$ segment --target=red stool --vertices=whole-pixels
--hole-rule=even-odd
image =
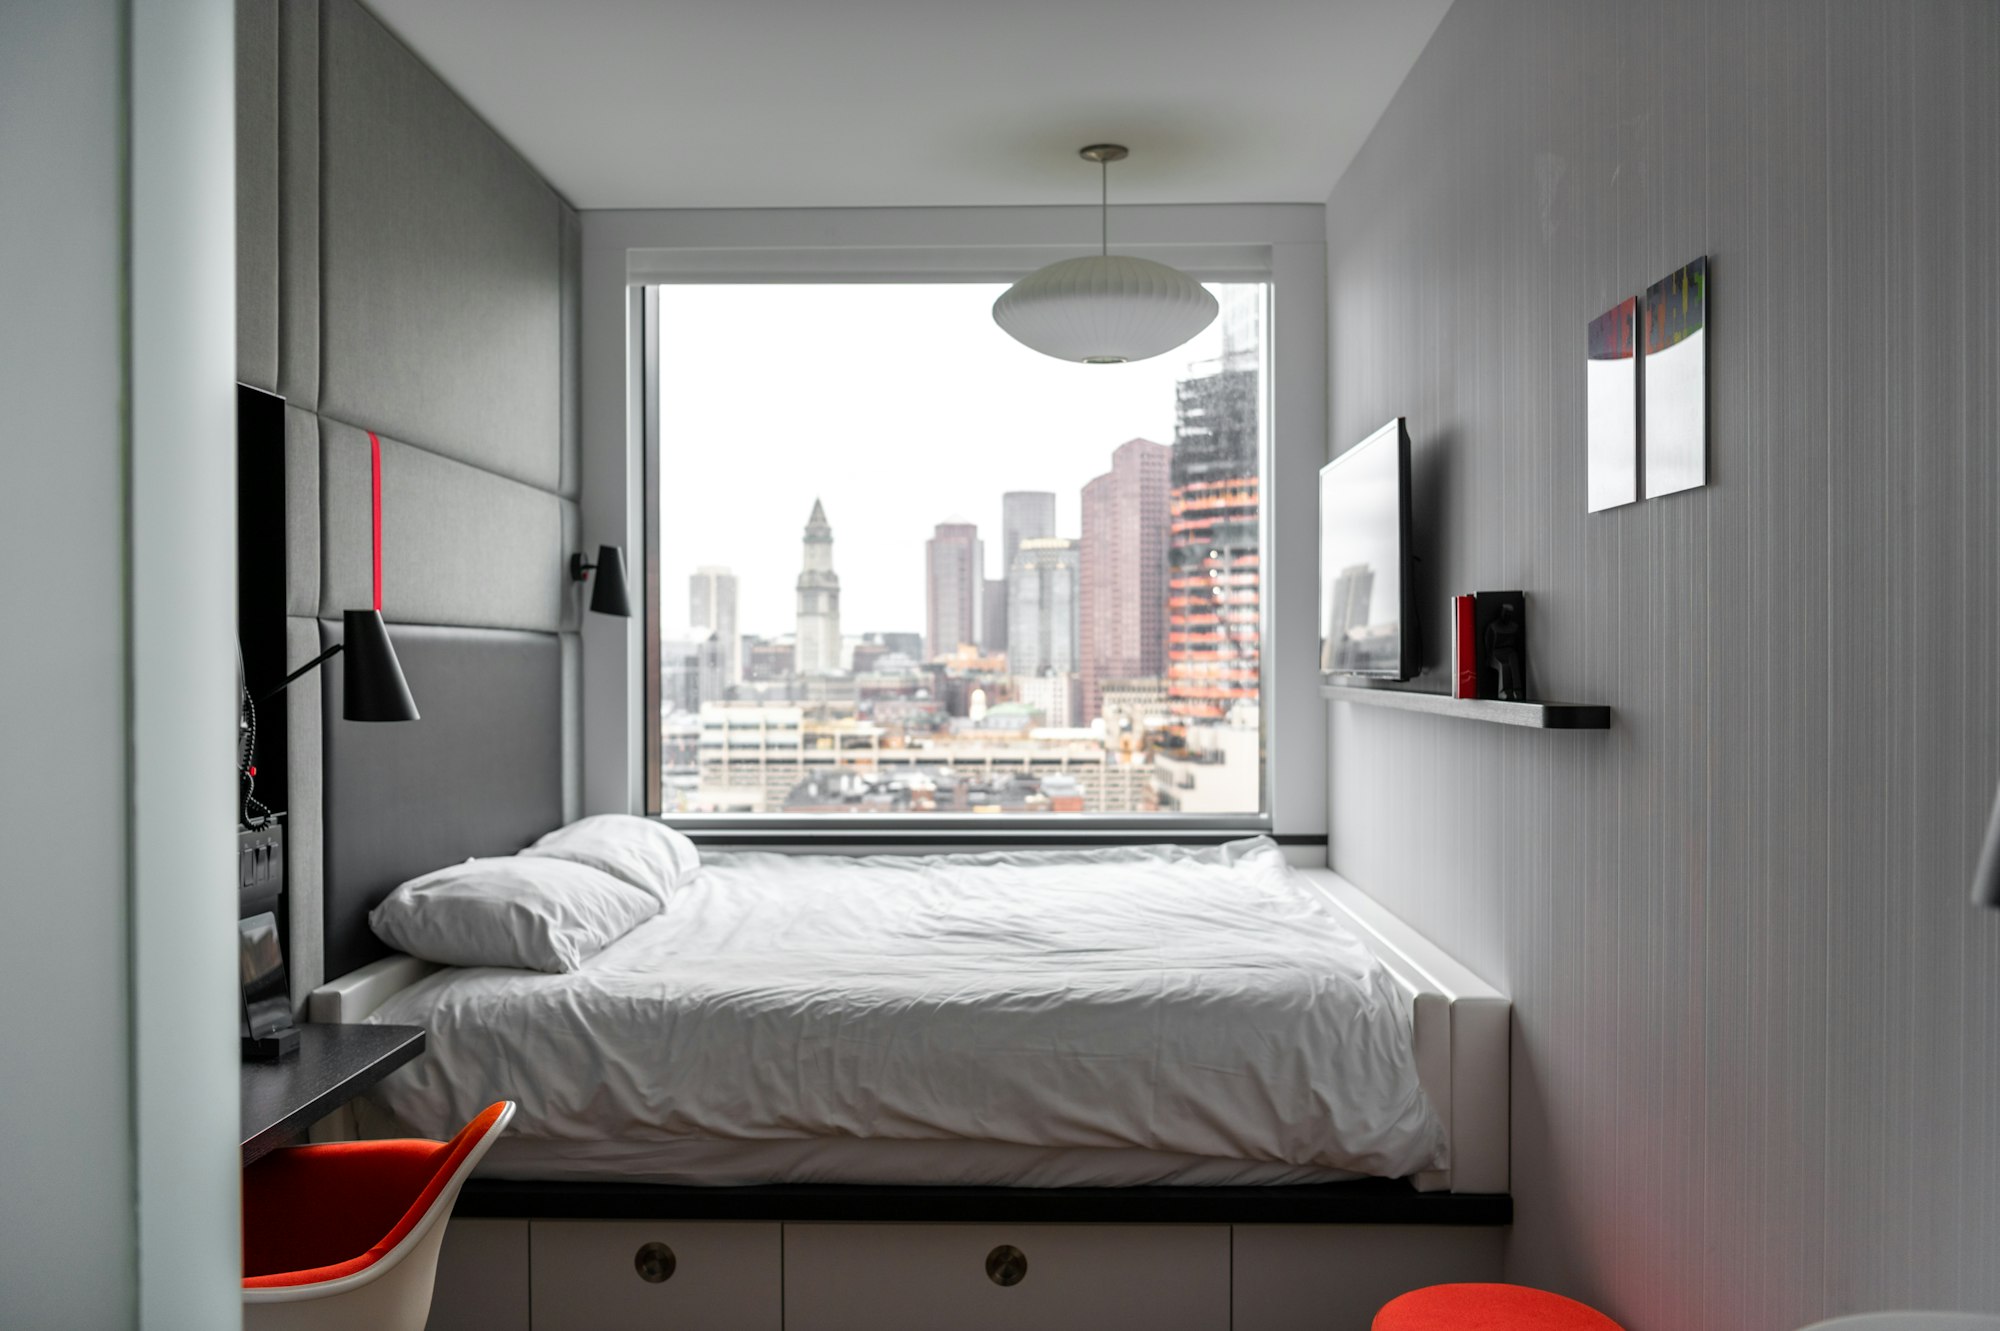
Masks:
[[[1373,1331],[1621,1331],[1620,1327],[1608,1317],[1584,1305],[1552,1293],[1515,1285],[1470,1283],[1433,1286],[1403,1294],[1383,1307],[1372,1322]]]

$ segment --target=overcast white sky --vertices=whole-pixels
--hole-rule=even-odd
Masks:
[[[1079,535],[1081,486],[1108,469],[1111,450],[1133,436],[1173,442],[1175,384],[1191,363],[1220,354],[1219,322],[1183,348],[1143,363],[1084,367],[1039,355],[1016,343],[993,323],[989,310],[1002,285],[669,286],[661,289],[662,618],[667,633],[688,623],[687,575],[700,564],[726,564],[738,574],[740,631],[768,636],[792,630],[802,530],[816,497],[823,501],[834,534],[844,633],[924,630],[924,544],[936,523],[955,517],[975,521],[986,544],[988,577],[999,577],[1001,496],[1007,490],[1049,490],[1057,495],[1058,535]]]

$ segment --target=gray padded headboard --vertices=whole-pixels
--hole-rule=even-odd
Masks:
[[[324,973],[336,978],[389,952],[368,929],[367,914],[398,882],[471,856],[510,854],[563,822],[561,652],[554,634],[391,624],[389,633],[422,718],[415,723],[365,724],[340,720],[341,656],[329,660],[324,681]],[[339,622],[320,621],[321,640],[328,647],[341,639]]]
[[[580,802],[580,604],[566,573],[567,556],[581,549],[577,428],[578,216],[527,163],[357,0],[243,0],[237,5],[239,378],[286,398],[287,649],[292,668],[312,659],[345,610],[370,605],[371,431],[380,443],[383,577],[380,604],[424,719],[411,725],[370,726],[338,719],[339,668],[309,674],[288,690],[288,902],[294,999],[380,952],[364,925],[368,907],[399,880],[472,854],[509,851],[574,814]]]

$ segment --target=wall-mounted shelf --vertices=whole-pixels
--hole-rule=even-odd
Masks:
[[[1321,696],[1327,699],[1531,728],[1555,730],[1602,730],[1610,727],[1609,705],[1538,701],[1514,702],[1480,699],[1457,699],[1448,695],[1397,688],[1334,684],[1321,684]]]

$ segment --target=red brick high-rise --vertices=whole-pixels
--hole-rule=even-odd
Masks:
[[[1086,724],[1101,713],[1103,683],[1109,680],[1163,677],[1166,651],[1166,596],[1171,447],[1135,438],[1113,450],[1111,471],[1090,481],[1082,490],[1082,526],[1079,653],[1083,695],[1081,720]]]

